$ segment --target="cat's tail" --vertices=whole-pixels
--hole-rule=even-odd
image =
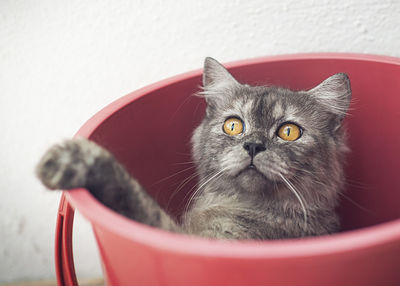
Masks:
[[[90,193],[106,206],[127,217],[145,224],[171,231],[180,232],[180,228],[177,224],[148,194],[144,189],[136,180],[132,178],[122,165],[118,162],[112,154],[95,143],[86,139],[76,139],[68,140],[49,149],[42,158],[36,168],[36,173],[38,177],[47,188],[54,190],[68,190],[80,188],[84,188],[88,189]]]

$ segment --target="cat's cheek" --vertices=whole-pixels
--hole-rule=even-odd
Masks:
[[[292,148],[295,150],[303,150],[301,151],[312,149],[317,147],[317,145],[326,140],[329,139],[325,133],[316,130],[312,131],[310,127],[306,127],[308,128],[305,128],[300,137],[300,138],[294,141],[290,142],[287,146],[288,148]],[[280,142],[283,143],[287,143],[285,140],[284,142]]]
[[[220,170],[232,176],[236,176],[238,174],[244,169],[250,165],[251,159],[245,151],[243,147],[239,146],[233,146],[224,149],[222,153],[220,154],[219,159]]]

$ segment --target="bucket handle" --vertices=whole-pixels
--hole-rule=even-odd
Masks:
[[[74,214],[74,210],[66,198],[65,192],[61,197],[58,212],[56,228],[55,245],[55,262],[57,281],[58,286],[77,286],[78,284],[75,271],[73,255],[72,237],[73,227]]]

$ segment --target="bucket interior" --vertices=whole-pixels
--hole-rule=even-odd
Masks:
[[[347,187],[338,210],[341,216],[343,231],[365,227],[400,218],[400,182],[399,178],[400,162],[400,132],[397,125],[400,118],[400,65],[382,61],[347,59],[317,59],[295,59],[253,62],[249,64],[232,66],[231,72],[241,83],[284,86],[293,89],[310,89],[328,77],[339,72],[346,72],[350,77],[353,95],[353,100],[350,113],[346,119],[351,151],[348,155],[346,168],[347,180]],[[195,171],[192,161],[190,140],[193,130],[202,120],[205,108],[204,100],[193,95],[201,84],[201,76],[194,75],[151,91],[115,112],[97,127],[90,138],[110,150],[127,169],[168,212],[178,218],[195,188],[196,178],[187,181]]]

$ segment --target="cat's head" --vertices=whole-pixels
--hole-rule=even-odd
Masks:
[[[329,180],[321,183],[337,185],[342,178],[342,160],[346,147],[342,122],[349,107],[351,95],[350,83],[346,74],[340,73],[333,75],[312,89],[305,91],[294,91],[284,88],[264,86],[251,86],[239,83],[222,65],[212,58],[206,58],[203,75],[203,90],[201,94],[207,102],[207,108],[204,120],[196,130],[192,138],[194,158],[197,164],[200,176],[204,182],[218,177],[220,183],[238,187],[246,191],[270,191],[283,182],[283,177],[297,184],[315,181]]]

